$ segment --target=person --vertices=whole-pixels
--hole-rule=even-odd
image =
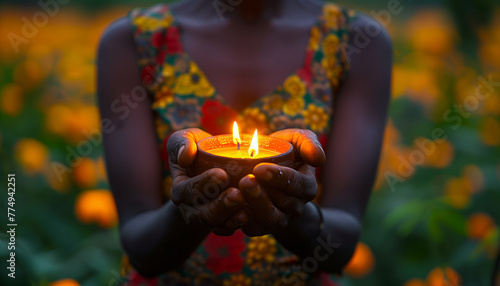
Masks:
[[[103,125],[104,146],[110,186],[117,205],[121,243],[130,263],[123,284],[145,281],[151,285],[329,285],[350,259],[360,237],[363,217],[376,172],[386,119],[390,92],[392,51],[390,37],[384,28],[370,17],[337,5],[314,0],[218,0],[214,1],[187,0],[179,2],[132,10],[128,16],[117,20],[106,29],[99,44],[97,66],[98,101]],[[237,121],[242,132],[266,134],[292,142],[296,156],[295,168],[290,168],[269,164],[260,164],[235,187],[225,189],[222,183],[230,176],[223,169],[211,169],[202,174],[190,174],[189,169],[196,156],[198,141],[209,136],[231,132],[233,121]],[[193,201],[209,183],[216,188],[203,202]]]

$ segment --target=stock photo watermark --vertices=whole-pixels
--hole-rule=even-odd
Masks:
[[[100,121],[100,129],[88,130],[82,130],[82,134],[87,138],[77,143],[75,147],[68,145],[65,148],[66,153],[65,160],[65,164],[55,161],[51,163],[51,167],[56,176],[59,181],[63,181],[63,173],[71,173],[75,167],[79,165],[82,160],[82,157],[90,155],[94,150],[94,148],[99,148],[103,140],[103,134],[109,134],[115,131],[117,122],[112,120],[111,118],[102,118]],[[143,79],[145,87],[142,85],[136,86],[131,89],[129,93],[124,93],[118,98],[112,101],[110,105],[110,109],[112,113],[117,115],[118,121],[123,121],[129,116],[132,110],[138,107],[140,103],[147,99],[148,94],[147,89],[159,83],[155,81],[154,74],[158,71],[154,68],[146,67],[147,76]]]
[[[390,171],[384,171],[384,177],[386,182],[392,191],[395,191],[397,183],[405,182],[415,171],[417,167],[422,165],[428,157],[437,152],[436,144],[448,138],[448,136],[445,130],[441,128],[436,128],[431,131],[431,136],[432,140],[426,139],[416,139],[414,143],[417,148],[411,151],[407,158],[400,156],[398,157],[399,163],[397,173]],[[492,96],[496,88],[500,86],[500,79],[494,79],[494,76],[498,77],[499,74],[489,74],[487,78],[481,75],[477,77],[477,84],[473,94],[468,95],[460,104],[454,103],[452,107],[446,110],[442,115],[444,122],[451,124],[451,131],[456,130],[462,126],[464,120],[470,117],[480,106],[481,102]]]
[[[41,0],[36,3],[41,9],[33,14],[30,19],[27,17],[22,17],[21,21],[23,24],[19,32],[10,32],[6,35],[15,53],[19,53],[19,46],[23,44],[28,44],[30,40],[35,37],[38,33],[40,28],[42,28],[47,25],[50,19],[54,17],[59,13],[61,5],[64,5],[70,2],[70,0]]]
[[[7,195],[8,193],[7,202],[8,207],[7,210],[7,217],[8,221],[6,225],[8,230],[7,233],[8,238],[7,248],[9,255],[7,260],[7,268],[8,272],[7,276],[11,278],[15,278],[16,268],[16,229],[17,225],[15,215],[16,207],[15,209],[16,181],[16,174],[7,174]]]
[[[336,249],[337,249],[342,245],[339,243],[331,241],[332,236],[328,234],[326,241],[319,235],[316,239],[316,243],[318,244],[313,251],[313,255],[303,259],[299,265],[293,265],[290,270],[286,271],[282,276],[282,281],[288,285],[302,285],[302,283],[308,279],[309,275],[315,273],[319,267],[319,263],[325,261],[332,256]]]

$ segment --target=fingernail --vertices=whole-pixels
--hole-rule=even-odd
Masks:
[[[263,180],[268,181],[272,179],[273,177],[273,175],[269,170],[267,171],[263,174],[262,175],[260,178]]]
[[[186,147],[185,145],[182,145],[179,150],[178,152],[177,161],[178,163],[180,159],[180,158],[184,151],[185,151]]]
[[[226,196],[223,201],[224,201],[224,205],[228,207],[233,207],[237,205],[239,203],[230,200],[229,197]]]
[[[257,183],[253,188],[246,190],[249,195],[255,198],[259,197],[260,195],[260,187],[259,189]]]

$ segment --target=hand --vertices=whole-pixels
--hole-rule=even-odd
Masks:
[[[171,199],[173,203],[179,207],[183,216],[189,224],[192,221],[205,225],[214,233],[220,235],[231,235],[234,231],[247,222],[248,218],[246,213],[242,208],[244,201],[242,194],[237,188],[231,188],[225,189],[228,181],[228,175],[224,170],[217,168],[208,170],[203,173],[193,177],[189,176],[188,168],[193,162],[196,157],[197,149],[197,142],[211,135],[197,128],[192,128],[175,132],[170,137],[167,143],[167,149],[169,156],[169,163],[173,181],[171,193]]]
[[[250,221],[242,228],[243,232],[249,236],[263,235],[275,232],[287,226],[289,221],[302,215],[305,204],[315,198],[317,193],[317,185],[315,175],[315,167],[321,166],[326,160],[325,154],[316,136],[312,131],[297,129],[288,129],[273,133],[269,136],[284,139],[293,145],[296,157],[295,169],[268,163],[259,164],[254,168],[253,173],[242,178],[239,183],[239,187],[248,205],[247,208],[251,215]]]

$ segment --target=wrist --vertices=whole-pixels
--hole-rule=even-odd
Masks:
[[[275,238],[288,249],[304,248],[311,244],[320,234],[323,224],[323,216],[320,208],[312,202],[309,202],[304,205],[304,212],[301,216],[289,222],[289,224],[283,229],[276,232],[272,233]]]
[[[183,205],[176,205],[171,201],[169,201],[169,206],[170,212],[174,216],[176,221],[179,228],[187,230],[194,235],[199,236],[206,236],[210,232],[207,226],[203,225],[198,219],[196,213],[197,215],[197,210],[191,206]]]

